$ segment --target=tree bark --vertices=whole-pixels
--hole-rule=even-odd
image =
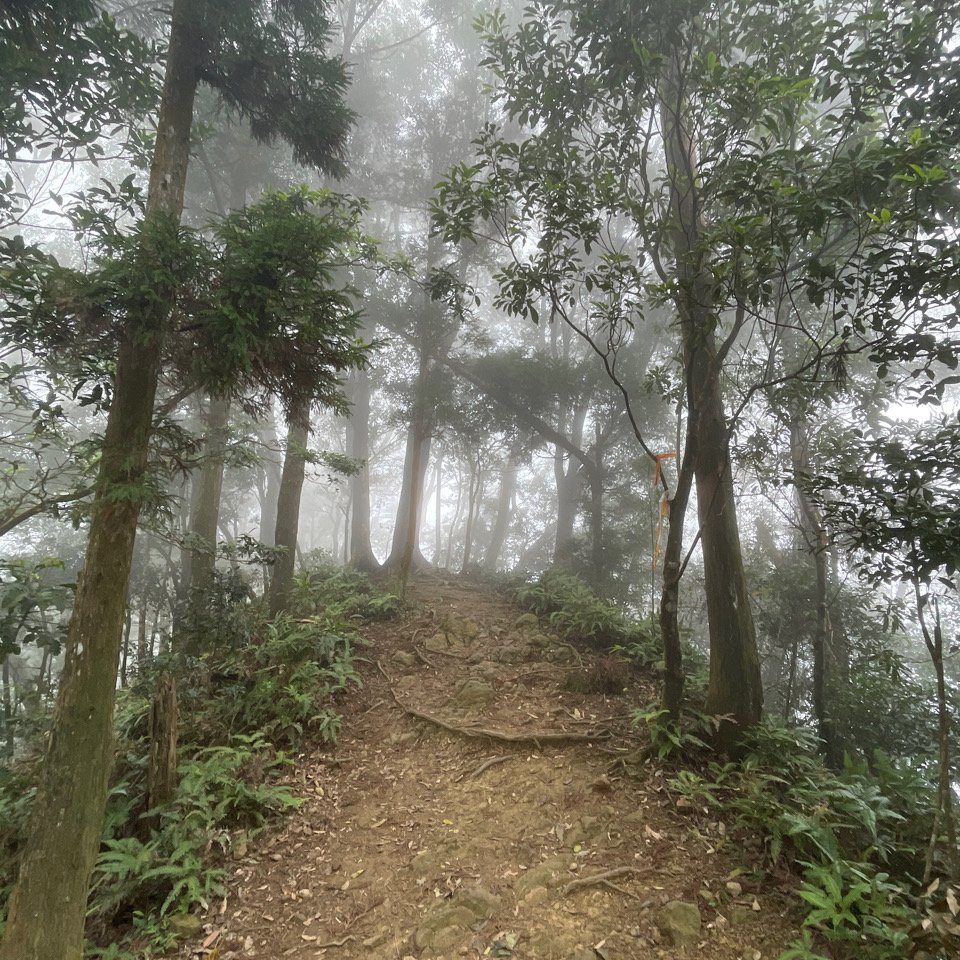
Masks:
[[[517,462],[511,455],[505,464],[502,476],[498,500],[497,515],[488,546],[484,556],[483,569],[489,572],[495,572],[508,534],[511,520],[511,506],[517,482]]]
[[[351,565],[364,572],[375,572],[380,566],[373,551],[371,541],[369,459],[370,453],[369,445],[371,393],[369,374],[364,370],[356,370],[350,376],[352,408],[348,424],[348,456],[363,461],[362,469],[350,479],[351,514],[350,523],[349,555]]]
[[[273,569],[268,595],[270,615],[275,617],[286,609],[294,577],[301,497],[304,480],[306,459],[305,454],[309,436],[309,403],[302,403],[289,413],[287,441],[278,501],[274,545],[284,549],[278,556]]]
[[[202,594],[208,590],[213,580],[216,563],[216,547],[226,450],[227,430],[231,403],[229,397],[211,397],[207,419],[202,462],[197,480],[197,494],[190,520],[190,533],[194,542],[184,558],[184,587],[182,593],[191,602],[195,594]]]
[[[466,522],[464,536],[464,551],[461,569],[461,574],[466,573],[471,559],[475,525],[481,500],[483,484],[483,473],[479,456],[471,460],[468,493],[468,501]]]
[[[273,546],[277,517],[277,507],[282,475],[282,469],[276,449],[278,441],[273,411],[271,411],[261,431],[261,441],[265,450],[261,462],[261,468],[263,472],[263,482],[260,506],[259,540],[267,546]]]
[[[4,727],[3,734],[4,747],[2,755],[9,760],[13,758],[15,750],[15,740],[13,726],[13,709],[12,686],[9,664],[9,654],[4,654],[2,664],[2,694]]]
[[[113,398],[104,439],[83,574],[80,579],[67,640],[65,661],[49,742],[43,763],[31,824],[10,906],[0,960],[80,960],[82,948],[88,884],[99,848],[113,749],[113,718],[118,662],[129,577],[147,458],[164,331],[174,290],[154,289],[140,316],[129,318],[119,344]],[[199,4],[191,0],[174,0],[167,60],[148,195],[143,247],[144,276],[152,276],[151,262],[159,253],[151,249],[149,228],[180,219],[189,157],[192,114],[204,33]]]
[[[599,445],[595,447],[596,455],[597,471],[589,476],[590,506],[591,558],[590,564],[592,584],[596,588],[601,590],[604,579],[603,481],[603,461]]]
[[[717,746],[724,751],[733,750],[740,734],[761,719],[762,689],[755,634],[742,560],[729,447],[729,432],[724,409],[720,377],[721,362],[716,343],[717,314],[712,294],[712,277],[703,251],[701,198],[699,194],[696,145],[689,126],[693,114],[684,95],[684,67],[687,55],[676,47],[668,51],[664,69],[661,114],[670,197],[670,240],[675,261],[676,299],[681,331],[689,430],[695,430],[696,456],[694,473],[696,482],[710,641],[710,673],[705,711],[725,718],[718,729]]]
[[[804,545],[812,560],[815,574],[815,600],[817,620],[812,643],[812,694],[814,713],[827,764],[834,769],[841,769],[843,764],[843,748],[841,739],[832,718],[833,709],[832,694],[835,689],[834,666],[830,652],[832,647],[832,630],[829,608],[828,536],[820,512],[803,490],[803,480],[809,472],[808,439],[805,427],[801,422],[793,421],[790,426],[791,458],[794,484],[799,508]]]
[[[151,706],[149,720],[150,749],[147,774],[147,810],[152,811],[171,802],[176,795],[177,781],[177,744],[178,714],[175,678],[171,672],[165,671],[159,678]],[[154,813],[143,821],[148,830],[157,830],[160,825],[160,816]]]
[[[432,425],[425,410],[415,410],[407,436],[402,485],[396,517],[395,531],[390,553],[385,566],[398,572],[400,578],[403,582],[414,567],[426,566],[427,562],[420,549],[419,540],[423,488],[428,465],[432,438]],[[415,404],[419,408],[425,405],[418,399]]]
[[[679,466],[676,487],[669,503],[667,540],[663,557],[663,577],[660,607],[660,624],[665,666],[661,705],[675,722],[680,719],[685,681],[681,638],[679,624],[679,589],[683,571],[683,531],[694,475],[693,465],[696,461],[697,423],[688,419],[683,457]]]

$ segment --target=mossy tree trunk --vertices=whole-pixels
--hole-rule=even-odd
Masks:
[[[152,289],[140,315],[129,317],[119,345],[113,397],[105,434],[83,572],[79,580],[56,707],[31,821],[0,952],[1,960],[77,960],[81,959],[89,879],[98,853],[113,751],[113,718],[118,663],[132,556],[145,479],[163,337],[174,289]],[[142,254],[145,276],[163,273],[152,268],[164,255],[149,243],[154,228],[178,221],[182,210],[202,31],[200,4],[192,0],[174,0],[167,62],[148,197]]]
[[[754,626],[743,565],[729,446],[729,431],[724,408],[720,378],[722,359],[716,342],[717,310],[712,293],[713,284],[702,235],[702,200],[698,187],[697,147],[691,126],[695,118],[684,93],[684,72],[689,53],[676,47],[667,52],[661,95],[661,115],[670,199],[669,237],[675,262],[676,302],[680,323],[689,429],[695,431],[696,456],[694,465],[710,640],[710,674],[705,710],[723,718],[716,741],[722,750],[732,750],[740,733],[759,721],[762,709],[762,689]]]

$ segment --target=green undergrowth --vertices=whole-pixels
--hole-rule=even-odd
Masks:
[[[397,598],[378,593],[366,578],[353,571],[314,569],[299,579],[289,613],[270,621],[235,574],[219,575],[211,595],[198,598],[171,646],[175,652],[147,663],[129,688],[119,693],[116,724],[117,752],[100,855],[92,880],[88,919],[89,952],[93,956],[127,960],[169,950],[189,927],[188,911],[210,905],[221,894],[230,859],[242,857],[249,838],[273,819],[297,808],[299,801],[286,781],[296,753],[308,743],[331,744],[340,730],[337,696],[361,683],[355,669],[356,626],[365,620],[394,616],[400,607]],[[154,810],[145,809],[149,714],[157,677],[171,673],[175,677],[178,699],[178,788],[173,802]],[[27,828],[37,766],[37,752],[9,768],[0,767],[0,904],[5,904],[15,877],[15,865]]]
[[[848,759],[844,771],[832,771],[823,764],[816,737],[807,730],[764,724],[751,733],[737,761],[718,760],[710,748],[719,720],[698,709],[706,677],[706,660],[695,651],[685,650],[687,701],[679,724],[657,705],[634,710],[634,724],[645,727],[650,739],[649,755],[673,769],[671,787],[695,815],[695,831],[715,849],[749,850],[745,871],[783,877],[788,870],[804,918],[800,937],[781,956],[780,960],[941,960],[960,956],[960,886],[949,882],[948,864],[935,861],[933,873],[942,879],[923,885],[924,859],[933,826],[934,788],[930,766],[896,764],[880,751],[858,761]],[[550,570],[537,580],[510,584],[507,591],[522,606],[545,619],[566,639],[604,650],[614,650],[643,665],[659,665],[662,655],[656,624],[637,620],[599,598],[577,577]]]
[[[943,960],[960,955],[960,932],[952,913],[959,891],[944,881],[923,889],[920,884],[932,822],[933,797],[930,784],[921,771],[893,764],[879,751],[870,764],[849,762],[842,773],[827,769],[818,755],[816,738],[807,731],[764,724],[746,738],[744,755],[736,761],[715,761],[677,771],[669,785],[704,819],[697,829],[708,832],[711,846],[739,849],[761,840],[761,849],[754,851],[768,868],[790,868],[799,878],[797,894],[804,913],[801,936],[779,960],[898,960],[915,956]],[[700,741],[699,731],[679,735],[681,750],[693,746],[688,736]],[[648,723],[663,723],[663,717],[649,715]]]
[[[613,605],[597,596],[583,581],[572,575],[558,570],[549,570],[536,580],[510,586],[509,591],[514,600],[521,606],[548,620],[552,628],[568,640],[581,642],[598,649],[615,649],[632,661],[641,664],[652,664],[660,659],[658,625],[648,620],[632,619]]]

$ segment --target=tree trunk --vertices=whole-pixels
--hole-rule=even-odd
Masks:
[[[132,611],[128,603],[125,613],[125,617],[123,629],[122,648],[119,677],[119,681],[121,688],[126,688],[128,680],[128,665],[132,625]]]
[[[939,771],[934,820],[930,841],[926,854],[923,881],[927,885],[932,878],[936,849],[941,839],[941,831],[946,840],[945,858],[948,871],[954,874],[960,867],[960,853],[953,810],[953,789],[951,765],[951,721],[949,701],[946,685],[943,658],[943,633],[939,608],[934,598],[934,621],[932,631],[928,624],[925,610],[931,598],[921,591],[920,581],[913,582],[921,631],[935,671],[938,714],[938,765]]]
[[[441,449],[436,457],[435,466],[435,539],[434,562],[437,568],[441,568],[442,536],[442,505],[443,453]]]
[[[558,450],[555,454],[555,475],[557,482],[557,495],[558,499],[556,532],[553,557],[553,563],[558,566],[568,565],[574,546],[574,527],[579,505],[581,473],[581,465],[570,457],[565,470],[563,464],[563,453]]]
[[[830,653],[832,646],[832,630],[829,610],[828,537],[820,512],[803,490],[803,480],[809,472],[808,441],[807,432],[803,423],[795,421],[790,424],[791,457],[793,478],[799,509],[804,545],[811,557],[815,573],[815,599],[817,619],[812,646],[812,694],[814,713],[820,738],[824,746],[826,763],[834,769],[841,769],[843,764],[843,746],[832,717],[835,685],[834,666]]]
[[[284,549],[278,556],[274,566],[268,594],[270,615],[276,617],[286,608],[293,583],[295,566],[301,496],[305,473],[305,456],[309,435],[309,403],[303,403],[289,413],[287,441],[278,501],[274,545]]]
[[[146,662],[148,658],[148,636],[147,629],[148,603],[145,591],[140,604],[138,619],[137,660],[137,669],[138,675],[142,674]]]
[[[231,403],[229,397],[211,397],[207,419],[202,462],[197,480],[197,494],[190,519],[191,547],[184,559],[184,582],[183,595],[190,601],[195,594],[203,594],[211,585],[215,571],[217,535],[226,451],[227,429]]]
[[[402,486],[397,510],[395,531],[390,553],[385,566],[397,571],[401,581],[405,581],[411,569],[428,564],[419,547],[422,495],[431,447],[431,426],[425,413],[415,413],[407,437]]]
[[[591,548],[591,579],[594,586],[598,589],[602,587],[604,579],[603,501],[603,468],[601,450],[597,446],[596,455],[597,471],[589,475],[590,500]]]
[[[693,482],[693,466],[696,461],[697,423],[688,419],[683,458],[679,466],[676,487],[669,503],[667,541],[663,557],[663,578],[660,607],[660,624],[665,666],[662,705],[675,722],[680,719],[685,679],[679,620],[679,587],[683,572],[683,530]]]
[[[675,47],[666,54],[661,103],[661,116],[670,194],[670,239],[675,262],[677,286],[676,302],[681,330],[689,430],[695,430],[696,456],[695,471],[710,641],[710,674],[705,711],[726,718],[718,730],[717,745],[721,750],[732,750],[740,733],[759,721],[762,709],[762,689],[754,626],[743,567],[729,447],[729,432],[724,411],[716,337],[717,316],[712,294],[712,274],[704,260],[701,233],[702,210],[697,184],[697,151],[689,125],[694,115],[685,98],[683,72],[687,55]]]
[[[174,291],[162,287],[152,289],[140,315],[128,319],[119,344],[113,396],[104,439],[83,574],[80,579],[69,630],[57,704],[18,877],[11,900],[0,960],[80,960],[89,880],[98,852],[113,751],[113,719],[118,661],[132,555],[145,473],[164,331]],[[198,4],[189,0],[174,0],[167,61],[148,195],[142,256],[147,277],[157,275],[151,265],[164,256],[151,243],[150,228],[179,220],[183,204],[198,64],[203,40]]]
[[[476,459],[471,460],[467,513],[464,537],[464,552],[461,570],[461,574],[466,573],[471,559],[475,525],[480,506],[483,483],[483,473],[478,455]]]
[[[15,741],[13,725],[13,709],[12,686],[9,665],[9,654],[5,654],[2,663],[2,690],[4,733],[4,743],[3,756],[8,760],[13,758],[15,750]]]
[[[278,441],[273,412],[271,411],[261,431],[261,441],[265,450],[261,462],[264,478],[260,507],[259,540],[267,546],[273,546],[277,519],[277,508],[282,476],[282,469],[277,451]]]
[[[172,673],[166,671],[159,677],[150,710],[149,725],[150,749],[147,776],[147,809],[151,811],[171,802],[177,794],[177,699],[175,679]],[[161,824],[159,815],[153,814],[143,820],[148,830],[157,830]]]
[[[363,370],[357,370],[350,375],[352,408],[348,425],[348,456],[364,461],[362,469],[350,479],[351,510],[349,552],[351,564],[361,571],[374,572],[380,568],[371,544],[369,458],[369,426],[371,398],[370,376]]]
[[[489,572],[495,572],[508,534],[511,518],[511,506],[517,481],[517,463],[511,455],[504,466],[498,500],[497,514],[490,540],[484,557],[483,568]]]

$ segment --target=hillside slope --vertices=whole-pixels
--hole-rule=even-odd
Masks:
[[[211,955],[217,960],[331,957],[346,960],[402,960],[409,957],[510,957],[555,960],[697,957],[725,960],[774,958],[798,932],[785,895],[775,887],[765,891],[745,851],[726,840],[724,824],[711,823],[698,811],[677,808],[658,766],[628,762],[641,744],[629,725],[629,710],[656,697],[644,678],[631,677],[625,695],[565,693],[563,682],[596,654],[576,650],[486,587],[426,577],[411,586],[412,610],[402,620],[369,628],[363,690],[349,698],[336,750],[302,755],[290,777],[304,805],[282,828],[235,847],[228,896],[210,908],[202,934],[183,948],[182,956]]]

